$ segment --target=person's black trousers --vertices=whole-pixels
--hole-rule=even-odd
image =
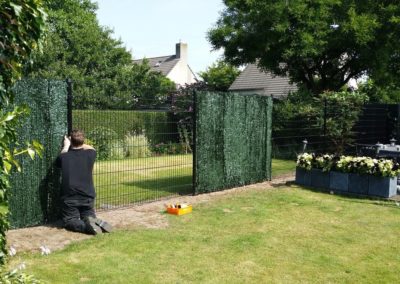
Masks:
[[[89,198],[87,199],[66,199],[62,201],[62,218],[66,229],[71,231],[85,233],[89,233],[86,223],[84,221],[85,217],[96,217],[94,209],[94,199]]]

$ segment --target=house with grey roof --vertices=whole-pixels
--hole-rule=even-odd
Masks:
[[[160,72],[165,76],[180,86],[184,86],[186,84],[191,84],[197,82],[196,76],[189,66],[188,63],[188,44],[180,42],[176,44],[175,54],[171,55],[157,57],[147,58],[148,63],[152,70]],[[133,62],[138,64],[142,63],[144,59],[135,60]]]
[[[259,69],[255,64],[249,64],[241,73],[232,84],[228,90],[231,91],[249,94],[258,94],[263,95],[272,96],[276,98],[287,96],[289,92],[297,91],[297,85],[291,84],[288,77],[275,76],[268,72],[264,72]]]

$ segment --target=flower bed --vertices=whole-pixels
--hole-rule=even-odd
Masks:
[[[296,172],[296,183],[306,186],[310,186],[344,192],[349,192],[357,194],[383,197],[388,198],[397,194],[397,177],[400,172],[400,168],[398,163],[392,160],[386,159],[376,159],[368,157],[337,156],[325,154],[319,155],[305,153],[298,156]]]

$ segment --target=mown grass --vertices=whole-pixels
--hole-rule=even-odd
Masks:
[[[292,160],[272,159],[272,178],[282,175],[288,174],[290,173],[294,173],[296,166],[296,162],[293,160]]]
[[[152,157],[135,159],[125,159],[109,161],[100,161],[96,162],[94,170],[94,182],[97,193],[97,207],[104,207],[127,204],[148,200],[154,200],[162,197],[179,194],[188,194],[192,193],[192,155],[171,155],[169,156]]]
[[[167,156],[133,159],[125,159],[109,161],[100,161],[96,162],[94,172],[94,181],[97,192],[97,207],[100,208],[118,205],[128,204],[148,200],[152,200],[167,196],[179,194],[189,194],[193,192],[192,183],[192,155],[171,155]],[[272,173],[273,177],[288,173],[293,172],[295,168],[295,161],[281,160],[274,159],[272,162]]]
[[[292,186],[271,190],[255,190],[217,198],[206,204],[196,205],[192,214],[180,216],[167,216],[170,224],[167,229],[141,229],[120,231],[107,235],[101,235],[73,245],[47,256],[27,255],[15,259],[10,265],[15,265],[24,260],[29,272],[50,283],[250,283],[397,283],[400,266],[400,208],[393,203],[345,197],[315,192]]]

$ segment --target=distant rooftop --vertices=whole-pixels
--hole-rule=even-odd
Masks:
[[[156,57],[150,58],[146,58],[150,67],[152,68],[152,70],[161,72],[164,76],[167,76],[174,66],[179,62],[179,58],[176,57],[176,55],[169,55],[167,56]],[[138,60],[134,60],[133,62],[138,64],[142,63],[144,59],[140,59]]]
[[[296,91],[298,86],[291,84],[288,77],[274,76],[269,72],[264,72],[259,69],[255,64],[249,64],[241,73],[232,84],[229,89],[229,91],[261,91],[262,89],[264,95],[281,96],[285,96],[291,91]]]

